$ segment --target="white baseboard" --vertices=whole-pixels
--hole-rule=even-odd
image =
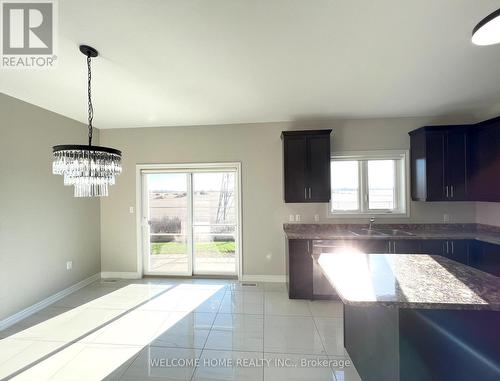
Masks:
[[[97,273],[57,293],[52,295],[47,298],[8,317],[0,321],[0,330],[5,329],[12,325],[37,312],[47,307],[55,302],[72,293],[92,283],[100,278],[100,274]]]
[[[101,278],[106,279],[110,279],[108,278],[115,279],[141,279],[142,277],[140,273],[136,272],[101,272]]]
[[[265,282],[282,283],[286,282],[286,275],[243,275],[242,279],[240,280],[247,282]]]

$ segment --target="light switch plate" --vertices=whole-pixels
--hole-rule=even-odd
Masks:
[[[295,216],[295,220],[296,222],[300,222],[301,220],[301,215],[300,214],[296,214]]]
[[[72,270],[72,261],[68,261],[67,260],[66,265],[67,270]]]
[[[291,214],[289,216],[289,222],[294,222],[295,220],[294,216],[295,215]]]

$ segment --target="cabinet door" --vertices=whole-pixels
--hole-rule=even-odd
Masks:
[[[424,253],[430,255],[443,255],[445,252],[445,240],[436,240],[432,239],[434,240],[423,240],[421,241],[422,249],[422,253]]]
[[[447,171],[447,184],[444,185],[448,187],[448,199],[456,201],[462,201],[467,200],[467,162],[468,158],[467,151],[467,136],[466,132],[449,132],[447,136],[447,150],[446,148],[447,163],[446,167]]]
[[[335,290],[329,281],[324,274],[319,264],[313,260],[313,288],[312,292],[313,294],[312,299],[336,299],[338,298],[337,294]]]
[[[406,239],[408,240],[392,240],[392,247],[391,252],[394,254],[417,254],[422,253],[421,240]]]
[[[475,242],[472,250],[469,257],[469,265],[478,269],[489,273],[496,276],[500,276],[500,245],[496,245],[484,242]]]
[[[442,132],[432,132],[427,134],[426,141],[426,153],[427,191],[427,201],[439,201],[446,200],[445,187],[445,134]]]
[[[466,240],[449,240],[448,243],[448,253],[447,257],[463,264],[467,265],[469,262],[468,256],[469,258],[468,241]]]
[[[351,253],[380,254],[387,253],[388,241],[381,239],[376,240],[374,239],[361,239],[357,240],[314,240],[314,254],[321,254],[348,253],[353,252]]]
[[[312,276],[313,270],[312,266],[313,260],[310,253],[310,241],[306,240],[297,240],[293,239],[288,241],[288,258],[289,298],[295,298],[310,299],[312,296]]]
[[[500,122],[497,121],[496,124],[481,126],[473,129],[471,135],[471,149],[470,147],[471,165],[470,198],[475,201],[487,201],[496,202],[500,201]]]
[[[361,241],[360,239],[358,246],[359,251],[360,251],[366,254],[382,254],[389,253],[389,241],[387,240],[381,239],[377,240],[373,240],[369,239],[371,240],[365,240]]]
[[[417,133],[410,133],[410,148],[411,188],[411,196],[413,201],[426,201],[427,197],[427,185],[426,162],[426,136],[424,132]]]
[[[307,194],[306,185],[306,159],[307,149],[306,138],[300,136],[298,137],[286,137],[284,140],[284,194],[285,202],[305,202]]]
[[[307,155],[308,159],[307,168],[307,176],[306,180],[308,188],[308,202],[329,202],[331,197],[330,163],[330,135],[325,135],[323,136],[312,136],[307,138]]]

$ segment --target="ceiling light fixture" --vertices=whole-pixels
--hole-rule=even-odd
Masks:
[[[98,51],[89,46],[81,45],[80,50],[86,57],[88,73],[88,145],[58,145],[53,147],[53,174],[64,175],[64,185],[69,186],[74,186],[74,197],[95,197],[108,195],[108,185],[115,185],[115,177],[121,173],[121,151],[113,148],[98,146],[92,146],[93,118],[93,107],[91,97],[91,59],[98,56]]]
[[[499,9],[489,15],[479,22],[473,30],[472,35],[472,41],[474,44],[483,46],[486,45],[490,45],[500,43],[500,9]]]

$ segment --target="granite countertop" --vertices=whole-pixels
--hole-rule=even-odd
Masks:
[[[368,225],[356,224],[284,224],[283,227],[285,234],[289,239],[331,239],[354,240],[364,240],[368,239],[373,240],[402,239],[406,240],[417,239],[458,239],[477,240],[500,245],[500,228],[486,225],[476,224],[375,224],[373,229],[396,229],[412,234],[410,235],[362,235],[356,234],[351,230],[356,230],[369,227]]]
[[[487,310],[500,311],[500,278],[461,264],[443,257],[420,254],[409,255],[393,254],[314,254],[313,258],[320,266],[325,275],[345,304],[364,306],[371,306],[378,305],[401,308]]]

